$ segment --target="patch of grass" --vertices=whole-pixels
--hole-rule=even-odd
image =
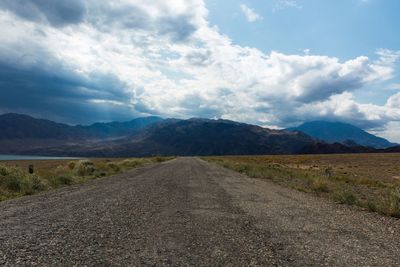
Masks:
[[[125,159],[127,160],[123,160],[119,165],[123,168],[133,168],[142,166],[145,162],[143,160],[137,159]],[[156,163],[157,162],[161,162],[159,158],[155,158]]]
[[[389,215],[395,217],[400,218],[400,189],[398,188],[394,190],[393,190],[390,196],[389,209]]]
[[[156,162],[163,162],[164,160],[164,158],[159,156],[158,156],[154,158]]]
[[[369,210],[367,211],[373,212],[377,212],[378,210],[377,204],[375,202],[371,201],[367,201],[365,205],[365,207]]]
[[[120,165],[113,162],[109,162],[106,164],[108,169],[115,173],[117,173],[121,171],[121,167],[119,166]]]
[[[400,154],[361,154],[353,155],[290,155],[268,156],[237,156],[205,157],[204,160],[216,163],[230,169],[254,178],[268,179],[278,184],[304,192],[311,193],[334,200],[339,203],[359,206],[369,211],[400,218]]]
[[[72,185],[74,182],[74,180],[72,176],[67,174],[65,174],[63,175],[57,176],[56,178],[57,182],[55,182],[59,185]]]
[[[332,196],[335,201],[341,204],[345,204],[352,205],[356,204],[357,200],[356,196],[350,191],[347,189],[340,189],[336,191],[335,191]]]
[[[319,177],[315,179],[314,179],[311,185],[311,188],[316,192],[322,192],[326,193],[330,191],[328,179],[327,179],[323,177]]]
[[[161,162],[172,159],[172,157],[154,157],[152,158],[113,159],[115,160],[102,159],[71,161],[57,161],[53,162],[47,161],[38,162],[39,166],[37,173],[33,174],[29,174],[26,167],[31,164],[36,164],[37,162],[23,162],[23,168],[9,165],[0,165],[0,201],[25,195],[29,195],[50,189],[81,183],[101,177],[117,174],[122,172],[149,164]],[[15,161],[11,163],[15,166]]]

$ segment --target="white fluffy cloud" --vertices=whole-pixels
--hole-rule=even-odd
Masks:
[[[299,4],[297,0],[278,0],[275,6],[274,11],[290,8],[295,8],[300,9],[302,8],[300,4]]]
[[[6,0],[0,6],[0,60],[5,71],[2,80],[13,74],[16,81],[28,73],[36,73],[32,81],[17,85],[17,90],[46,95],[50,104],[52,99],[71,98],[71,113],[76,104],[83,109],[100,111],[105,110],[115,119],[144,114],[155,114],[183,118],[195,116],[224,118],[265,125],[275,125],[283,127],[311,119],[337,119],[348,121],[367,128],[384,126],[391,121],[400,121],[399,93],[389,98],[386,105],[359,104],[352,96],[352,91],[360,89],[372,83],[392,79],[396,62],[400,58],[400,53],[387,50],[378,50],[376,60],[362,56],[343,62],[333,57],[313,55],[288,55],[275,51],[265,53],[257,49],[233,44],[230,38],[208,23],[206,6],[202,0],[139,1],[135,0],[96,1],[92,0],[78,1],[74,9],[65,11],[66,5],[57,6],[63,1],[51,2],[50,9],[45,5],[35,5],[36,1],[17,2]],[[60,81],[46,86],[32,86],[56,78]],[[11,96],[11,90],[1,87],[0,97]],[[11,106],[2,109],[12,110]]]
[[[241,3],[240,8],[242,12],[245,16],[248,21],[250,22],[254,22],[258,20],[262,20],[264,18],[259,14],[252,8],[251,8],[244,4],[242,4]]]

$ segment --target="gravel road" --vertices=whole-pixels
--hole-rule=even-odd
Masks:
[[[84,185],[68,187],[34,196],[25,197],[0,203],[0,266],[146,266],[150,265],[199,266],[400,266],[400,221],[346,206],[333,204],[329,201],[279,186],[264,180],[252,179],[195,158],[179,158],[171,161],[134,170],[127,173],[90,182]]]

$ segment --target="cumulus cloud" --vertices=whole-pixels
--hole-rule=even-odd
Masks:
[[[388,122],[400,121],[400,93],[391,96],[387,101],[385,105],[367,104],[358,103],[351,93],[346,92],[338,95],[334,95],[323,101],[300,105],[302,106],[297,107],[291,119],[306,120],[311,120],[323,118],[329,120],[336,120],[345,121],[351,123],[368,130],[381,129],[386,127]]]
[[[259,14],[252,8],[251,8],[244,4],[241,4],[240,7],[241,11],[242,11],[246,18],[249,22],[254,22],[258,20],[262,20],[264,18]]]
[[[133,0],[103,1],[86,0],[77,2],[74,16],[59,3],[67,1],[48,1],[54,4],[36,6],[37,1],[3,1],[0,5],[0,96],[2,100],[0,112],[12,111],[36,114],[81,123],[101,120],[122,119],[151,114],[183,118],[194,117],[224,118],[263,125],[289,126],[310,119],[337,119],[354,123],[365,128],[383,127],[390,121],[400,121],[399,95],[391,96],[385,105],[360,104],[353,97],[353,92],[371,84],[391,79],[395,72],[395,64],[400,56],[400,52],[380,49],[374,59],[362,56],[342,62],[337,58],[319,55],[289,55],[275,51],[266,53],[254,48],[235,45],[230,38],[208,23],[206,6],[202,0],[146,1]],[[31,13],[28,17],[20,3],[26,3]]]
[[[297,0],[278,0],[275,5],[274,10],[274,11],[281,10],[289,8],[292,8],[301,9],[302,7],[298,2]]]

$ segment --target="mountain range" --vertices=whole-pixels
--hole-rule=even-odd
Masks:
[[[10,113],[8,114],[0,115],[0,140],[5,139],[25,139],[29,138],[48,139],[76,139],[105,138],[123,136],[131,134],[147,126],[163,120],[161,117],[151,117],[137,118],[127,122],[94,123],[94,124],[87,126],[78,125],[76,126],[72,126],[43,119],[38,119],[25,115]]]
[[[383,138],[373,135],[359,128],[347,123],[339,122],[317,121],[313,121],[311,122],[307,122],[297,127],[286,129],[292,131],[300,131],[314,138],[325,142],[332,143],[340,143],[344,144],[348,146],[355,146],[359,145],[364,146],[381,149],[391,147],[396,145]]]
[[[30,116],[12,113],[0,115],[0,153],[4,154],[8,153],[12,154],[16,154],[20,153],[24,154],[28,151],[45,149],[53,147],[67,147],[75,145],[92,145],[101,142],[122,138],[136,133],[150,125],[164,120],[158,117],[151,117],[137,118],[130,121],[124,122],[96,123],[86,126],[79,125],[73,126],[42,119],[37,119]]]
[[[97,123],[86,126],[79,125],[75,126],[69,125],[18,114],[5,114],[0,116],[0,154],[19,154],[61,156],[105,157],[123,157],[165,155],[181,155],[185,156],[198,155],[247,155],[280,154],[341,153],[386,152],[386,150],[372,148],[371,143],[362,145],[360,141],[365,140],[365,132],[361,130],[360,135],[350,134],[346,137],[341,133],[340,138],[336,140],[330,139],[322,139],[327,133],[318,135],[318,131],[308,131],[310,124],[301,131],[301,127],[284,130],[273,130],[253,125],[226,120],[215,120],[194,118],[186,120],[172,119],[163,119],[159,117],[149,117],[139,118],[126,122]],[[381,138],[374,139],[372,135],[367,140],[381,140],[377,148],[384,147]],[[391,147],[389,152],[400,152],[400,147]],[[326,130],[328,126],[321,128]],[[316,125],[320,125],[319,121]]]

